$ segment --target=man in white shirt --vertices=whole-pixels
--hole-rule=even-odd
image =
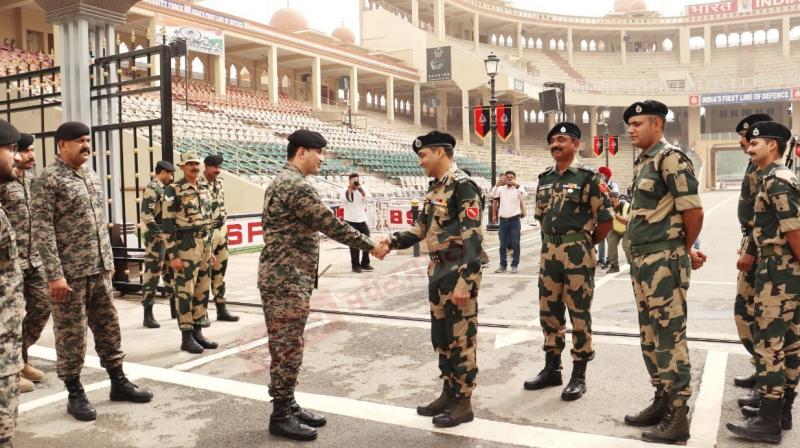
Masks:
[[[520,255],[520,243],[521,219],[525,217],[524,199],[526,195],[525,190],[516,183],[516,174],[512,171],[506,171],[505,176],[505,185],[496,187],[494,199],[498,199],[499,203],[495,220],[499,217],[500,261],[500,267],[494,272],[499,273],[507,272],[507,247],[511,247],[513,251],[511,266],[511,274],[517,274]]]
[[[361,184],[358,174],[354,173],[349,176],[349,181],[348,188],[341,195],[342,206],[344,210],[344,220],[351,226],[365,235],[370,236],[370,231],[367,223],[366,200],[369,197]],[[362,251],[360,261],[359,258],[359,249],[350,248],[351,261],[351,265],[353,272],[360,273],[364,271],[373,271],[374,269],[370,264],[369,251]]]

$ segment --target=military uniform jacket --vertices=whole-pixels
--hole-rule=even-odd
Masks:
[[[227,213],[225,207],[224,191],[223,180],[219,175],[214,182],[209,182],[202,174],[198,180],[209,192],[210,200],[210,206],[212,218],[212,222],[215,229],[222,228],[227,217]]]
[[[740,196],[738,204],[737,216],[744,232],[746,232],[748,237],[748,244],[745,252],[753,256],[757,255],[756,246],[752,238],[752,229],[754,225],[754,209],[755,199],[758,192],[757,189],[758,178],[757,171],[757,167],[752,161],[748,163],[742,182]]]
[[[292,163],[286,163],[281,171],[267,188],[265,193],[262,223],[264,244],[259,263],[259,284],[278,284],[291,285],[295,288],[312,287],[316,279],[319,253],[319,231],[338,242],[360,250],[371,250],[374,246],[370,239],[336,217],[331,210],[320,198],[315,188]]]
[[[758,190],[754,206],[754,221],[753,236],[756,246],[761,247],[773,245],[778,246],[787,246],[786,233],[800,229],[800,185],[792,170],[775,161],[760,172],[761,177],[758,184]]]
[[[681,211],[702,207],[698,191],[698,183],[691,160],[683,151],[662,139],[650,149],[641,153],[635,162],[629,223],[627,233],[632,246],[647,244],[667,240],[683,240],[685,235]]]
[[[163,233],[163,226],[162,205],[164,197],[164,192],[165,186],[157,179],[153,179],[145,188],[141,205],[141,222],[146,226],[148,233],[154,237]]]
[[[19,266],[24,270],[41,266],[42,262],[38,252],[32,245],[31,182],[32,173],[25,172],[18,179],[0,184],[0,202],[7,211],[7,216],[15,232]]]
[[[22,322],[25,304],[22,291],[22,273],[17,261],[17,250],[15,242],[15,234],[4,208],[0,207],[0,354],[0,377],[16,374],[21,368]]]
[[[53,281],[65,277],[69,280],[110,271],[114,268],[107,220],[104,214],[105,203],[100,179],[86,164],[75,170],[59,158],[57,160],[32,181],[31,190],[33,198],[32,209],[37,212],[33,214],[32,227],[34,243],[42,259],[48,281]]]
[[[211,200],[207,190],[199,180],[195,186],[183,178],[165,187],[164,192],[164,200],[162,204],[162,221],[167,257],[171,260],[178,257],[178,252],[183,245],[181,241],[185,238],[193,239],[199,235],[204,235],[210,245],[212,225],[210,204]],[[182,247],[185,249],[193,247],[193,242],[187,247]]]
[[[440,252],[444,261],[457,264],[459,276],[455,289],[459,292],[467,293],[472,290],[474,279],[481,269],[481,255],[483,251],[482,217],[483,209],[481,189],[465,173],[453,165],[441,178],[432,181],[426,194],[421,212],[412,227],[406,231],[393,233],[390,238],[391,249],[407,248],[424,239],[430,253]]]
[[[539,175],[536,193],[536,207],[534,216],[541,224],[542,232],[546,234],[564,235],[585,232],[590,239],[597,223],[611,221],[614,217],[608,194],[609,189],[601,175],[589,168],[574,165],[567,168],[563,173],[559,173],[558,168],[554,166],[549,168]]]

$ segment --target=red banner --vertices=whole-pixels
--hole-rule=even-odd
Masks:
[[[474,125],[475,133],[483,140],[490,131],[490,122],[489,107],[477,106],[473,108]]]
[[[795,157],[800,158],[800,142],[796,142],[794,145],[794,151]]]
[[[611,156],[615,156],[618,152],[618,136],[608,136],[608,143],[607,145],[608,151]]]
[[[593,153],[595,157],[599,157],[602,154],[603,150],[603,138],[600,136],[594,136],[593,139]]]
[[[497,104],[496,109],[497,131],[498,135],[505,143],[512,134],[512,115],[511,117],[512,108],[512,104]]]

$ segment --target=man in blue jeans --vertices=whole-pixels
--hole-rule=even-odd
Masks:
[[[498,231],[500,242],[500,266],[495,272],[504,274],[507,270],[507,251],[509,246],[513,249],[513,254],[511,264],[511,274],[517,274],[520,256],[520,243],[521,219],[525,217],[524,199],[526,195],[525,190],[516,183],[516,175],[512,170],[505,173],[506,180],[505,184],[496,188],[494,198],[499,201],[496,218],[499,217],[499,227]]]

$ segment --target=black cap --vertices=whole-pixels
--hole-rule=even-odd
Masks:
[[[11,124],[4,120],[0,120],[0,145],[10,145],[15,144],[20,140],[21,135],[17,129]]]
[[[205,158],[203,162],[205,166],[219,166],[223,164],[224,160],[223,155],[213,154],[206,157]]]
[[[33,144],[35,139],[32,135],[25,133],[21,133],[21,136],[17,143],[18,151],[24,151],[29,149]]]
[[[418,137],[417,137],[412,144],[412,148],[416,154],[423,148],[434,146],[449,146],[453,149],[456,145],[456,141],[454,137],[448,133],[444,133],[434,130],[426,134]]]
[[[749,126],[746,137],[748,141],[754,138],[768,138],[788,141],[791,137],[791,131],[782,124],[772,121],[764,121],[755,123]]]
[[[579,139],[581,138],[581,132],[579,128],[576,124],[569,122],[562,122],[557,124],[549,131],[547,135],[546,140],[549,145],[552,136],[559,135],[567,135]]]
[[[623,115],[623,121],[627,124],[629,119],[634,116],[647,115],[659,116],[665,119],[669,111],[668,108],[665,104],[655,100],[644,100],[646,101],[633,103],[625,111]]]
[[[171,172],[175,172],[175,168],[173,164],[171,162],[162,160],[156,163],[155,172],[158,173],[161,171],[165,170]]]
[[[55,136],[56,141],[63,140],[75,140],[91,133],[91,131],[89,127],[83,123],[79,122],[66,122],[61,124],[56,131]]]
[[[773,119],[770,115],[762,113],[758,113],[749,115],[740,121],[735,128],[737,133],[745,132],[754,124],[760,122],[773,121]]]
[[[321,149],[327,146],[327,141],[320,133],[304,129],[298,129],[287,137],[287,140],[291,143],[299,147]]]

